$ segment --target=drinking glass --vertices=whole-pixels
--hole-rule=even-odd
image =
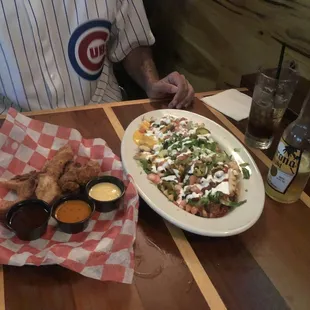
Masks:
[[[276,78],[277,74],[277,69],[260,69],[256,80],[248,124],[245,136],[245,141],[248,146],[256,148],[265,149],[269,148],[273,140],[274,133],[282,119],[296,87],[298,80],[297,70],[292,66],[286,66],[282,68],[281,73],[278,79]]]

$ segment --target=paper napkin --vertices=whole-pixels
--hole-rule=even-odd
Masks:
[[[236,121],[240,121],[244,119],[249,117],[251,105],[252,98],[249,96],[238,91],[234,89],[230,89],[215,95],[202,98],[201,100],[206,104],[214,108],[220,112],[236,120]]]

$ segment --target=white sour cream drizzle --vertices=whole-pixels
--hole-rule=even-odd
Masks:
[[[170,176],[163,177],[160,179],[164,181],[168,181],[178,183],[177,177],[174,175],[168,175]]]
[[[175,121],[175,117],[171,116],[166,116],[157,120],[156,120],[145,134],[147,136],[152,136],[161,141],[168,141],[169,137],[176,135],[185,137],[182,140],[175,142],[166,149],[164,158],[155,158],[152,165],[151,171],[156,174],[167,171],[167,169],[174,164],[174,161],[166,155],[174,156],[178,159],[193,153],[186,145],[193,143],[189,137],[191,135],[196,134],[196,131],[199,126],[198,124],[192,124],[189,130],[190,125],[188,120],[183,120],[179,122],[179,125],[173,124],[179,127],[176,132],[168,131],[164,133],[160,130]],[[229,181],[223,181],[228,179],[228,174],[221,170],[219,170],[212,175],[208,175],[207,178],[200,178],[200,183],[186,186],[179,191],[177,201],[179,204],[184,198],[188,202],[190,199],[201,198],[203,194],[205,196],[212,195],[218,192],[229,195]],[[200,160],[206,161],[216,155],[216,153],[208,149],[201,150],[201,148],[195,146],[192,148],[197,156],[193,159],[189,170],[184,178],[183,183],[189,182],[190,175],[193,175],[195,167],[195,161]],[[152,153],[147,152],[143,152],[144,158],[152,160],[152,158],[157,156],[163,149],[163,144],[157,144],[153,146]],[[179,170],[172,168],[174,175],[162,177],[160,180],[177,183],[180,176]],[[210,143],[214,141],[211,137],[210,132],[205,134],[197,135],[198,140],[208,141]],[[211,182],[216,183],[216,187],[210,190],[206,190],[204,194],[201,190],[208,187]],[[186,195],[185,192],[192,189],[194,186],[202,192],[198,193],[192,192]],[[224,165],[223,161],[216,164],[220,166]],[[238,171],[233,171],[234,175],[238,175]],[[175,150],[176,145],[180,146]]]

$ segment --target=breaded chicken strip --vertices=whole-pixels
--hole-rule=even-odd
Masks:
[[[0,187],[3,187],[9,190],[15,191],[18,197],[15,201],[8,201],[2,200],[0,203],[0,220],[4,219],[6,214],[10,207],[19,202],[30,198],[34,195],[35,191],[38,181],[38,177],[39,173],[35,171],[31,171],[31,172],[23,175],[19,175],[9,180],[0,179]]]
[[[42,200],[48,203],[50,203],[61,194],[61,191],[56,179],[52,176],[46,173],[44,173],[39,175],[38,180],[38,184],[36,189],[35,192],[37,198]]]
[[[20,199],[27,199],[33,196],[37,185],[38,179],[38,172],[34,171],[30,171],[32,172],[22,175],[20,175],[16,176],[10,180],[8,180],[0,179],[0,187],[3,187],[7,189],[15,191],[17,195]]]
[[[66,145],[61,148],[60,148],[52,159],[48,161],[47,162],[43,168],[42,172],[46,172],[48,175],[52,176],[57,180],[63,174],[64,170],[65,167],[67,163],[73,160],[74,155],[72,149],[70,145]]]
[[[88,163],[82,166],[78,163],[73,162],[68,164],[66,168],[64,173],[59,180],[58,184],[63,192],[73,192],[79,190],[80,186],[83,186],[93,178],[99,175],[100,171],[100,166],[98,162],[90,160]]]
[[[45,202],[50,203],[57,197],[62,193],[58,185],[58,181],[59,177],[63,174],[66,164],[72,160],[74,156],[72,149],[70,145],[66,145],[60,148],[52,159],[46,163],[43,169],[43,173],[39,175],[37,187],[35,192],[38,199],[44,200]]]

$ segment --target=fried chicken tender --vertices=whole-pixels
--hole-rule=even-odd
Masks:
[[[79,190],[80,186],[84,186],[93,178],[99,175],[100,171],[100,166],[98,162],[90,160],[87,164],[83,165],[83,166],[78,163],[71,162],[67,166],[64,173],[59,180],[58,184],[63,192],[73,192]]]
[[[81,185],[85,185],[93,178],[99,175],[100,171],[100,166],[98,162],[96,161],[90,160],[85,166],[81,166],[83,167],[77,169],[77,182]]]
[[[48,203],[52,202],[53,200],[61,194],[61,190],[58,185],[58,181],[59,177],[63,174],[66,164],[72,160],[74,156],[72,149],[70,145],[66,145],[58,150],[54,157],[49,161],[45,165],[43,169],[43,173],[39,175],[37,187],[35,192],[38,199],[40,199]]]
[[[45,172],[49,175],[53,177],[57,180],[63,173],[65,167],[67,163],[73,160],[74,155],[72,149],[70,145],[66,145],[64,146],[58,150],[54,157],[49,161],[47,161],[47,162],[43,168],[43,172]]]
[[[65,170],[63,176],[60,178],[58,183],[61,188],[62,191],[65,192],[74,192],[79,190],[80,188],[80,186],[75,180],[76,169],[81,168],[82,165],[79,163],[74,162],[70,162],[66,165]]]
[[[58,187],[57,179],[55,179],[55,177],[50,175],[46,173],[43,173],[39,175],[37,188],[36,187],[35,193],[37,198],[42,200],[48,203],[50,203],[61,194],[61,191],[59,185]]]
[[[28,199],[34,196],[35,191],[38,181],[38,172],[34,171],[30,171],[32,172],[22,175],[16,176],[10,180],[0,179],[0,187],[3,187],[7,189],[15,191],[18,197],[15,201],[8,201],[2,200],[0,203],[0,220],[4,219],[7,212],[13,205],[23,200]]]
[[[14,190],[19,198],[22,199],[27,199],[33,196],[38,182],[38,172],[34,171],[30,171],[32,172],[22,175],[20,175],[16,176],[10,180],[8,180],[0,179],[0,186],[10,190]]]

